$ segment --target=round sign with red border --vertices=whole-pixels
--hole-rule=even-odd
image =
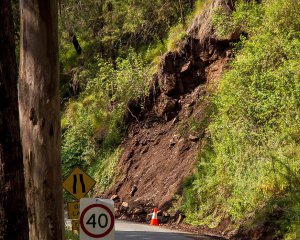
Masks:
[[[92,238],[102,238],[110,234],[114,227],[114,215],[110,209],[106,206],[102,204],[95,203],[88,206],[81,212],[80,219],[80,226],[82,231],[88,236]]]

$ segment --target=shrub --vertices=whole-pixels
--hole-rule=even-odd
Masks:
[[[119,145],[126,130],[123,119],[129,100],[138,98],[142,99],[148,91],[150,77],[148,68],[140,56],[135,53],[131,50],[126,58],[121,58],[117,59],[117,65],[115,70],[109,63],[99,59],[99,70],[97,77],[87,82],[86,87],[77,100],[70,101],[67,106],[62,122],[64,126],[63,133],[62,158],[63,162],[63,172],[65,176],[74,166],[79,166],[92,172],[99,181],[98,184],[103,184],[102,190],[109,186],[114,177],[114,169],[120,150],[115,150]]]
[[[290,236],[296,236],[299,228],[299,187],[300,147],[299,143],[300,95],[300,20],[298,16],[300,9],[300,2],[291,0],[275,0],[273,1],[264,1],[259,5],[253,2],[240,1],[232,15],[227,17],[232,20],[234,26],[242,26],[249,34],[249,39],[243,39],[242,48],[238,53],[229,70],[223,77],[213,101],[217,110],[209,127],[211,141],[209,149],[202,149],[198,168],[193,181],[188,184],[185,191],[188,197],[193,199],[192,204],[185,204],[184,207],[188,214],[187,221],[199,224],[206,222],[215,223],[214,216],[228,217],[235,221],[239,221],[265,210],[265,220],[275,221],[267,217],[279,208],[283,212],[281,219],[276,220],[280,227],[278,234],[282,236],[287,233],[287,239],[297,239]],[[189,189],[195,190],[190,193]]]

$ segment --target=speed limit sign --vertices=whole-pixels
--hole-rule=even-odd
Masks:
[[[115,240],[115,233],[114,226],[115,222],[114,215],[114,204],[113,200],[92,198],[82,198],[80,201],[80,240],[102,239],[103,240]]]

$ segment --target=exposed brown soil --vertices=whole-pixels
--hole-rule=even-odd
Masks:
[[[122,146],[124,151],[119,164],[120,175],[117,183],[111,191],[111,194],[118,194],[123,201],[130,202],[134,201],[161,207],[168,203],[178,191],[184,177],[188,175],[192,169],[195,161],[195,155],[198,148],[198,142],[192,141],[180,135],[176,125],[177,118],[172,121],[165,121],[152,114],[139,123],[134,123],[130,126],[128,137]],[[182,115],[187,114],[184,107],[178,116],[185,117]],[[188,97],[183,97],[181,102],[190,102]],[[135,189],[135,193],[131,192]],[[200,92],[200,88],[197,90]]]
[[[206,136],[204,131],[209,121],[211,104],[208,100],[209,95],[225,68],[227,63],[232,57],[232,52],[228,43],[210,42],[202,46],[197,39],[189,38],[185,45],[178,52],[166,53],[162,61],[158,74],[154,76],[154,84],[147,102],[145,111],[135,108],[136,104],[131,103],[128,118],[130,122],[127,137],[121,146],[124,150],[118,165],[118,175],[115,185],[104,196],[115,198],[116,206],[116,216],[125,219],[140,221],[146,221],[155,206],[162,210],[161,215],[162,222],[168,222],[170,227],[178,226],[182,221],[184,217],[181,213],[176,212],[172,215],[166,212],[171,206],[175,195],[181,193],[182,184],[185,178],[192,173],[202,140]],[[201,127],[195,131],[191,131],[188,126],[190,122],[196,120]],[[192,227],[181,225],[187,230],[191,231]]]
[[[114,185],[103,196],[112,197],[116,203],[116,216],[121,218],[139,221],[147,221],[154,205],[161,210],[161,221],[167,223],[169,227],[191,232],[213,234],[222,237],[234,236],[238,233],[228,219],[221,222],[219,227],[213,230],[194,227],[182,223],[184,216],[181,212],[177,212],[172,215],[166,212],[171,206],[175,195],[181,193],[182,184],[185,178],[192,173],[195,166],[196,158],[205,135],[205,128],[209,122],[211,105],[207,97],[213,92],[216,85],[229,62],[234,56],[230,43],[237,40],[239,34],[235,33],[227,39],[218,39],[214,34],[211,22],[211,14],[216,7],[225,7],[229,9],[233,7],[227,1],[213,0],[207,10],[196,18],[194,23],[188,31],[188,36],[176,52],[167,52],[163,57],[157,73],[153,78],[153,85],[145,104],[145,109],[140,109],[139,100],[129,103],[126,119],[129,125],[127,137],[121,145],[124,150],[118,165],[118,175]],[[196,120],[203,127],[194,132],[188,127],[192,120]],[[244,239],[244,235],[240,233],[239,239]]]
[[[107,195],[117,194],[122,201],[147,205],[157,206],[161,208],[168,207],[175,194],[179,192],[184,178],[192,173],[202,134],[194,136],[187,132],[186,125],[190,119],[196,119],[204,124],[207,119],[207,109],[210,104],[203,99],[210,93],[208,86],[212,86],[211,82],[219,79],[224,67],[232,55],[228,45],[222,46],[215,45],[207,49],[201,47],[197,40],[191,38],[185,47],[183,53],[167,53],[164,57],[159,73],[155,76],[156,82],[156,94],[152,94],[148,104],[148,110],[144,113],[137,113],[133,107],[130,112],[138,115],[132,118],[128,131],[128,136],[122,145],[124,151],[118,165],[118,175],[116,183]]]

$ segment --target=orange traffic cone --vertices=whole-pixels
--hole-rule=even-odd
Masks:
[[[153,211],[152,218],[150,224],[151,225],[158,226],[159,225],[158,220],[158,216],[157,215],[158,209],[156,208],[154,208],[154,213]]]

